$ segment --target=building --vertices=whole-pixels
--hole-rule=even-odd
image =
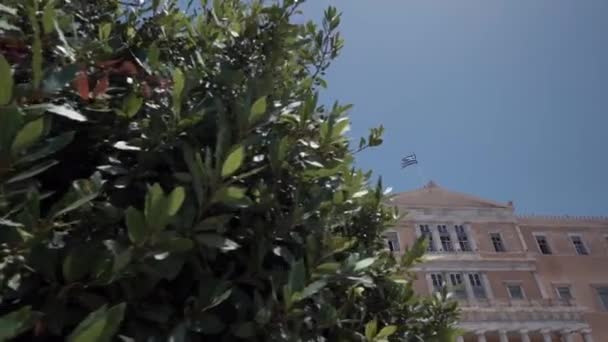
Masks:
[[[424,262],[416,266],[417,278],[413,286],[418,293],[429,294],[444,284],[449,287],[461,304],[461,317],[459,326],[467,333],[458,340],[469,342],[558,342],[608,342],[608,218],[582,217],[528,217],[515,215],[512,203],[500,203],[448,190],[431,182],[421,189],[395,194],[393,202],[405,216],[396,226],[384,234],[389,248],[399,254],[419,236],[426,236],[429,242]]]

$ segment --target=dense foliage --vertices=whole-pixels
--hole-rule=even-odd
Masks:
[[[383,185],[369,186],[369,174],[353,168],[353,152],[381,143],[381,129],[375,129],[354,148],[347,138],[349,106],[318,104],[318,91],[326,87],[323,74],[344,44],[337,30],[341,18],[335,8],[327,8],[321,24],[297,24],[298,4],[294,0],[272,3],[232,0],[183,4],[167,1],[69,0],[3,0],[0,6],[0,316],[0,339],[75,341],[221,341],[244,340],[277,341],[448,341],[457,307],[442,294],[426,299],[413,294],[408,267],[422,256],[425,242],[417,241],[400,261],[384,250],[380,233],[396,221],[397,213],[386,204]]]

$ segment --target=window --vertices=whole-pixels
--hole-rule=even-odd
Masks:
[[[524,299],[524,294],[521,285],[517,284],[507,284],[507,288],[509,295],[511,299],[520,300]]]
[[[437,228],[439,232],[440,238],[441,247],[443,251],[451,252],[454,251],[454,250],[450,236],[446,226],[444,225],[438,225]]]
[[[457,298],[463,299],[467,297],[465,287],[464,289],[462,274],[458,273],[450,273],[449,276],[451,289],[453,294]]]
[[[464,251],[471,251],[472,249],[465,229],[464,226],[460,225],[456,225],[455,228],[456,233],[458,240],[459,245],[461,250]]]
[[[486,294],[481,280],[481,276],[477,273],[472,273],[470,274],[469,275],[469,281],[471,285],[475,298],[483,299],[486,298]]]
[[[432,233],[431,232],[428,225],[420,225],[420,231],[422,236],[426,238],[428,242],[427,251],[433,252],[435,249]]]
[[[542,235],[536,235],[535,238],[539,249],[541,253],[547,255],[552,254],[551,249],[546,238],[546,236]]]
[[[387,244],[389,249],[391,252],[400,251],[400,246],[398,236],[396,232],[388,232],[384,233],[384,238]]]
[[[439,291],[443,286],[443,278],[442,274],[438,273],[433,273],[432,275],[431,273],[431,278],[434,292],[435,291]]]
[[[555,287],[556,293],[557,293],[557,297],[562,300],[566,300],[567,301],[572,299],[573,297],[571,293],[570,287],[566,285],[560,285]]]
[[[588,250],[584,243],[583,242],[581,236],[577,235],[571,235],[570,238],[572,242],[577,254],[580,255],[589,255]]]
[[[608,311],[608,287],[597,287],[596,289],[599,299],[601,305],[603,310],[606,311]]]
[[[506,250],[503,243],[500,233],[491,233],[490,235],[492,243],[496,252],[505,252]]]

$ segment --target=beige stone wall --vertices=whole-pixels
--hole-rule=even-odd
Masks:
[[[449,273],[454,272],[464,273],[473,272],[485,275],[495,301],[477,301],[463,302],[463,310],[471,310],[466,313],[467,320],[463,326],[470,330],[486,330],[487,342],[499,342],[497,329],[510,329],[509,341],[520,341],[518,329],[529,329],[531,325],[539,329],[551,329],[554,341],[560,341],[560,329],[567,327],[577,332],[573,337],[575,342],[582,341],[581,333],[590,325],[595,342],[608,342],[608,313],[602,309],[593,286],[608,286],[608,218],[574,217],[516,217],[512,203],[503,204],[448,190],[430,181],[424,188],[396,195],[393,204],[406,214],[394,231],[398,232],[402,251],[416,239],[416,227],[420,224],[426,224],[433,229],[439,223],[453,229],[454,225],[463,225],[467,227],[474,251],[465,253],[457,252],[434,252],[427,255],[426,262],[415,267],[418,276],[412,285],[416,292],[425,295],[431,293],[425,274],[433,272]],[[555,285],[569,285],[574,299],[574,306],[563,306],[563,302],[558,301]],[[591,254],[586,256],[577,255],[568,233],[579,233]],[[518,283],[524,291],[525,301],[520,303],[510,299],[506,286],[510,282]],[[547,256],[540,254],[533,233],[542,233],[546,235],[553,253]],[[507,252],[496,253],[490,238],[490,233],[500,233]],[[550,320],[545,324],[541,321],[526,321],[532,312]],[[537,330],[530,332],[531,342],[543,342],[541,333]],[[569,318],[555,318],[554,312],[572,314]],[[478,340],[470,331],[464,339],[468,342]]]
[[[483,223],[471,223],[470,226],[474,234],[474,238],[477,243],[478,251],[481,253],[495,253],[495,250],[491,241],[490,236],[491,233],[500,233],[507,252],[520,252],[524,250],[519,237],[515,228],[515,223],[487,222]]]
[[[543,298],[542,297],[533,275],[532,272],[526,271],[496,271],[492,272],[486,272],[489,281],[491,285],[494,296],[497,299],[506,301],[510,300],[506,286],[508,284],[514,283],[520,285],[524,291],[525,299],[532,300]]]
[[[522,233],[529,246],[530,253],[535,257],[538,272],[547,288],[551,298],[556,298],[555,285],[569,285],[576,303],[585,307],[591,311],[586,317],[592,329],[595,341],[608,341],[608,312],[603,311],[593,285],[600,285],[608,286],[608,242],[606,238],[608,234],[608,226],[594,225],[586,227],[576,223],[554,223],[556,224],[532,225],[525,225],[521,226]],[[580,234],[589,250],[590,255],[577,255],[569,237],[569,233]],[[552,250],[552,255],[543,255],[538,252],[537,244],[534,238],[534,233],[542,233],[546,235]]]
[[[425,278],[425,273],[423,272],[416,272],[416,278],[413,283],[413,288],[415,292],[421,295],[429,295],[431,294],[427,285],[427,282]]]

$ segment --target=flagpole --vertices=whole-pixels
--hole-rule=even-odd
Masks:
[[[421,182],[421,186],[423,186],[427,183],[421,173],[421,168],[419,164],[416,165],[417,173],[418,177],[420,182]]]
[[[421,173],[421,169],[418,168],[419,165],[418,160],[416,154],[412,152],[411,154],[403,158],[402,159],[402,169],[404,169],[408,167],[409,166],[416,166],[418,179],[422,184],[423,187],[425,183],[424,178]]]

